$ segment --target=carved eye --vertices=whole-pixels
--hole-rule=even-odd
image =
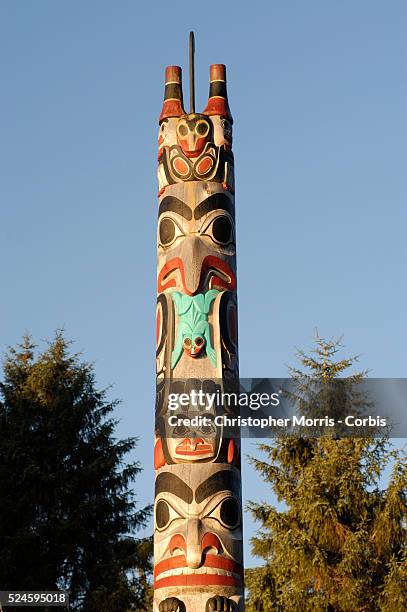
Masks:
[[[201,347],[203,345],[204,341],[205,340],[201,337],[199,336],[195,338],[195,344],[197,347]]]
[[[220,518],[222,523],[229,528],[232,529],[236,528],[239,522],[239,509],[237,501],[231,497],[222,501],[220,508]]]
[[[169,217],[165,217],[160,220],[159,227],[159,241],[161,246],[166,247],[170,246],[177,238],[185,235],[175,221]]]
[[[217,519],[224,527],[230,530],[236,529],[240,524],[240,515],[239,506],[237,500],[233,497],[228,497],[223,499],[219,505],[212,511],[209,517]]]
[[[180,425],[176,425],[172,431],[172,437],[176,438],[180,437],[184,438],[190,433],[190,429],[184,425],[182,424],[178,424]]]
[[[208,123],[203,120],[199,120],[201,121],[198,121],[195,127],[195,133],[200,137],[204,137],[208,135],[210,127]]]
[[[208,437],[214,435],[212,434],[216,433],[216,427],[214,424],[211,424],[207,425],[203,425],[199,430],[203,435]]]
[[[233,228],[232,223],[229,217],[223,215],[215,218],[205,230],[204,234],[210,237],[217,243],[224,246],[228,245],[234,241]]]
[[[188,132],[188,128],[186,124],[184,123],[179,123],[177,127],[177,130],[178,134],[181,138],[185,138],[187,136]]]
[[[181,517],[178,512],[175,511],[173,507],[164,500],[160,499],[156,504],[155,511],[155,523],[158,530],[163,530],[167,528],[171,522],[178,518],[182,518]]]
[[[184,438],[188,436],[189,433],[190,435],[190,429],[185,424],[184,426],[183,419],[189,418],[187,414],[182,413],[178,415],[179,420],[177,424],[171,429],[169,431],[170,437],[174,438],[178,438],[180,437]]]
[[[191,348],[192,342],[193,341],[189,338],[185,338],[183,342],[184,347],[187,348]]]

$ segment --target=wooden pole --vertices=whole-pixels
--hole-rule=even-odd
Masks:
[[[210,86],[208,102],[202,113],[195,113],[194,70],[194,37],[191,31],[189,44],[190,114],[183,109],[181,67],[167,66],[163,108],[161,113],[158,143],[158,248],[156,327],[156,414],[154,456],[155,478],[154,535],[154,612],[211,612],[217,610],[244,611],[240,435],[225,434],[215,419],[218,414],[216,405],[197,405],[192,399],[192,393],[212,394],[235,391],[238,378],[237,313],[234,171],[232,147],[232,119],[227,98],[225,65],[215,64],[210,67]],[[190,401],[182,407],[173,399],[181,393],[189,395]],[[195,417],[206,417],[209,424],[192,424]],[[229,407],[229,416],[236,413]]]

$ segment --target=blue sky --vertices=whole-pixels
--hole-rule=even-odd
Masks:
[[[145,468],[135,487],[142,503],[153,499],[152,439],[153,435],[155,278],[156,274],[156,154],[157,120],[162,105],[164,68],[168,63],[186,66],[188,30],[196,31],[196,86],[198,111],[207,102],[209,63],[227,63],[230,103],[235,120],[234,147],[236,164],[240,355],[242,377],[284,376],[294,360],[295,347],[309,348],[316,325],[323,336],[343,335],[347,353],[362,354],[361,363],[374,376],[405,377],[406,249],[406,36],[407,7],[403,1],[332,0],[182,3],[90,0],[25,2],[3,1],[0,6],[1,108],[0,183],[0,247],[1,253],[0,350],[16,342],[27,329],[39,340],[50,337],[62,325],[86,359],[94,361],[99,385],[114,384],[112,395],[121,398],[119,434],[141,437],[136,454]],[[273,499],[251,468],[244,466],[244,499]],[[255,528],[246,516],[246,541]],[[245,441],[245,452],[254,452],[252,442]],[[247,548],[247,565],[253,563]]]

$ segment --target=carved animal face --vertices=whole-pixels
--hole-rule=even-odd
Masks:
[[[189,335],[185,335],[183,342],[184,350],[187,354],[193,358],[197,358],[202,352],[204,348],[205,344],[205,340],[202,336],[198,335],[193,335],[192,337]]]
[[[199,469],[192,470],[186,465],[176,465],[165,468],[157,475],[156,482],[155,515],[155,589],[178,586],[182,587],[203,585],[207,586],[240,587],[242,583],[242,567],[241,548],[242,528],[239,502],[240,496],[240,481],[237,469],[216,464],[209,464],[208,470],[203,464]]]
[[[158,227],[158,292],[160,293],[168,289],[176,289],[188,295],[193,295],[213,288],[221,290],[235,290],[235,236],[233,199],[220,187],[214,186],[212,194],[205,183],[194,184],[186,183],[171,186],[171,194],[161,198]]]
[[[206,143],[211,140],[212,129],[212,125],[210,121],[205,115],[197,114],[190,114],[184,116],[179,119],[176,127],[177,141],[184,155],[189,158],[194,158],[199,156],[202,152]]]
[[[215,417],[220,410],[216,399],[221,389],[220,385],[213,381],[206,380],[201,382],[195,381],[193,386],[195,397],[191,396],[191,401],[189,405],[170,406],[172,411],[168,411],[168,398],[164,404],[166,413],[157,419],[156,440],[154,455],[156,469],[162,468],[166,464],[216,461],[222,445],[223,431],[222,425],[215,425]],[[168,381],[163,390],[164,395],[167,399],[170,393],[183,394],[192,392],[190,381],[188,379],[183,381],[179,380],[172,382]],[[168,416],[178,417],[175,422],[169,421]],[[232,463],[234,457],[229,457],[222,460]],[[212,399],[208,402],[204,394],[209,394]],[[205,417],[204,421],[198,418]]]
[[[206,423],[198,427],[190,427],[182,423],[171,427],[166,423],[166,442],[168,451],[171,458],[175,463],[180,462],[211,460],[215,458],[219,448],[221,430],[215,426],[209,414],[205,412],[207,419]],[[189,412],[186,415],[175,413],[180,417],[184,416],[188,418],[192,418],[198,415],[202,415],[202,412]]]

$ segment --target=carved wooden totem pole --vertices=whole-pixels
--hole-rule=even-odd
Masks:
[[[169,66],[166,70],[164,103],[159,121],[158,154],[159,211],[158,216],[157,342],[156,353],[157,381],[156,424],[154,455],[155,475],[154,555],[154,612],[183,612],[244,611],[240,441],[239,437],[222,436],[222,427],[214,424],[212,408],[192,405],[175,411],[173,415],[182,416],[183,410],[190,417],[204,414],[210,417],[202,427],[169,426],[168,416],[172,414],[168,404],[169,393],[181,393],[199,389],[204,393],[226,390],[238,377],[234,173],[232,146],[232,117],[228,106],[225,65],[211,65],[209,99],[204,111],[196,114],[194,106],[193,34],[190,43],[190,78],[191,112],[184,111],[180,66]]]

